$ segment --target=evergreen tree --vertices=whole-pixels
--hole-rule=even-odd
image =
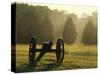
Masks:
[[[67,21],[64,28],[63,35],[63,39],[66,44],[70,44],[74,43],[74,42],[76,38],[77,33],[76,30],[75,26],[71,17],[70,16],[67,20]]]
[[[90,19],[89,19],[88,23],[87,23],[83,32],[82,42],[85,44],[96,44],[97,42],[97,36],[96,27]]]
[[[42,32],[41,30],[42,34],[40,39],[43,41],[50,40],[54,41],[52,40],[54,40],[53,31],[53,27],[51,21],[49,19],[48,14],[47,14],[44,19],[43,23],[42,24]]]

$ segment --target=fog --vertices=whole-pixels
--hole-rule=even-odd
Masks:
[[[93,23],[95,26],[96,28],[97,26],[97,13],[96,12],[92,12],[91,11],[92,15],[87,15],[83,12],[83,15],[80,17],[79,18],[76,14],[72,13],[66,15],[71,15],[73,19],[73,21],[75,25],[77,32],[76,40],[75,40],[74,44],[80,44],[81,42],[82,35],[85,28],[86,24],[88,21],[90,16],[91,16],[91,19]],[[51,15],[50,13],[49,17],[50,16],[51,23],[53,24],[53,32],[55,39],[56,42],[57,38],[62,38],[63,40],[62,33],[64,29],[65,24],[67,20],[68,16],[62,16],[62,18],[59,18],[60,15]],[[95,14],[95,15],[94,16],[94,14]]]
[[[18,4],[17,5],[16,16],[17,34],[18,42],[21,43],[26,43],[28,41],[29,41],[32,36],[32,32],[33,33],[37,36],[37,40],[39,41],[43,41],[50,40],[56,42],[56,41],[58,38],[62,38],[64,41],[64,42],[68,44],[70,42],[72,44],[78,44],[82,43],[82,42],[84,38],[87,42],[89,37],[93,42],[95,40],[96,42],[96,37],[93,37],[98,33],[96,32],[97,26],[97,14],[96,7],[77,6],[75,6],[60,5],[40,4],[35,4],[27,3],[29,4],[23,3],[25,4],[21,3]],[[90,38],[89,35],[90,34],[91,34],[94,33]],[[27,41],[25,42],[23,41]]]

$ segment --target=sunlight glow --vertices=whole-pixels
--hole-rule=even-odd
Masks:
[[[93,6],[87,6],[73,5],[67,5],[63,4],[65,5],[57,4],[50,4],[36,3],[28,3],[26,4],[37,6],[48,6],[48,8],[50,8],[52,10],[56,10],[56,9],[60,11],[65,11],[65,13],[73,13],[77,15],[79,17],[81,17],[83,14],[84,13],[88,15],[91,15],[92,13],[97,11],[97,8]]]

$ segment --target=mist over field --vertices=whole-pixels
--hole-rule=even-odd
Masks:
[[[54,9],[50,9],[49,4],[48,6],[34,5],[23,4],[19,3],[20,4],[16,4],[16,25],[17,31],[16,29],[17,34],[17,38],[16,42],[19,43],[29,43],[30,40],[33,35],[35,35],[37,40],[37,42],[45,41],[50,40],[56,42],[56,41],[58,38],[62,38],[63,39],[65,43],[70,44],[75,44],[73,43],[81,44],[79,43],[90,44],[96,44],[97,28],[97,13],[95,8],[94,11],[91,12],[91,14],[88,14],[88,12],[83,12],[80,18],[78,15],[78,13],[69,13],[66,8],[66,10],[59,10],[58,8]],[[90,7],[87,7],[87,11],[88,9]],[[76,8],[80,8],[82,7],[78,7]],[[90,8],[92,8],[91,6]],[[59,5],[58,6],[59,8]],[[74,6],[73,7],[74,9]],[[86,7],[85,8],[86,10]]]
[[[76,6],[58,5],[47,4],[21,3],[17,3],[16,6],[16,39],[16,66],[17,72],[39,71],[54,70],[59,70],[74,69],[78,69],[83,68],[81,69],[88,68],[96,68],[97,66],[97,11],[95,7],[80,6]],[[39,44],[38,43],[50,40],[53,42],[52,49],[56,49],[56,43],[58,38],[61,38],[64,42],[64,49],[65,53],[64,55],[64,59],[61,65],[57,68],[52,68],[51,70],[50,66],[55,66],[52,64],[48,64],[50,63],[54,63],[56,59],[56,55],[55,53],[49,54],[51,53],[47,53],[41,60],[37,65],[36,68],[35,68],[28,66],[29,62],[29,47],[32,36],[36,36],[37,48],[43,49],[42,48],[42,43],[41,45]],[[35,54],[38,55],[39,53]],[[13,35],[12,36],[13,38]],[[13,53],[13,50],[12,51]],[[48,59],[49,58],[51,59]]]

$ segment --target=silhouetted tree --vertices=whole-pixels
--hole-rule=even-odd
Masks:
[[[46,6],[36,6],[20,3],[22,4],[16,4],[16,33],[17,37],[16,35],[17,39],[16,42],[19,43],[29,43],[32,36],[34,36],[31,34],[34,34],[37,38],[38,41],[51,40],[53,40],[53,28],[48,16],[48,12],[51,10]]]
[[[51,21],[49,19],[48,14],[47,14],[44,19],[42,25],[41,29],[42,31],[41,30],[42,34],[40,37],[41,41],[52,40],[52,42],[54,38],[53,33],[53,27]]]
[[[73,44],[75,40],[77,34],[76,29],[71,17],[70,16],[67,20],[67,21],[64,28],[63,35],[63,39],[66,44]]]
[[[97,34],[96,27],[90,19],[89,19],[88,23],[87,23],[83,32],[82,41],[84,44],[96,44],[97,42]]]

